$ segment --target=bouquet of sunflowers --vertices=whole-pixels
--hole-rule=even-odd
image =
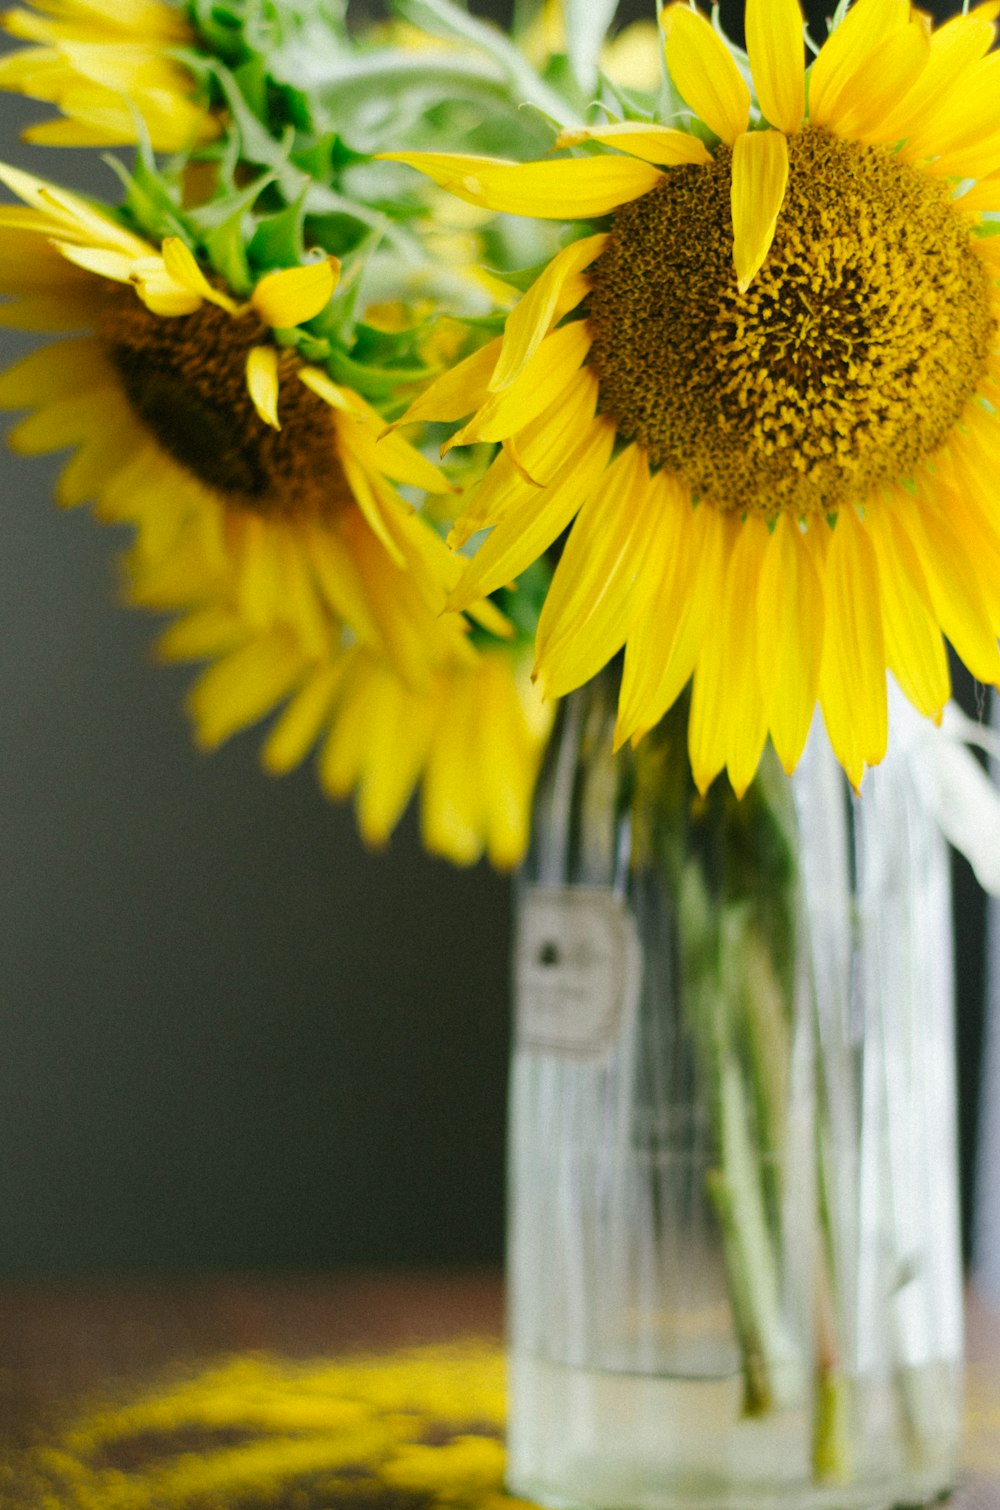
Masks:
[[[982,682],[1000,681],[1000,544],[990,491],[998,444],[994,408],[1000,126],[993,113],[994,7],[984,5],[934,31],[901,0],[843,4],[809,71],[797,0],[750,0],[745,55],[696,9],[673,3],[660,16],[606,40],[613,4],[527,6],[511,39],[448,0],[399,0],[394,20],[356,34],[338,5],[317,0],[41,1],[6,14],[5,29],[27,43],[2,59],[0,83],[60,109],[26,135],[41,144],[136,148],[112,208],[7,167],[1,227],[4,323],[60,335],[3,375],[0,401],[30,411],[9,438],[23,452],[73,448],[57,497],[135,529],[125,571],[133,602],[177,617],[161,642],[162,656],[207,662],[189,700],[198,742],[208,748],[273,712],[262,761],[284,771],[317,747],[320,783],[333,796],[355,792],[364,837],[383,841],[420,784],[427,846],[456,860],[514,864],[524,849],[529,795],[554,703],[625,650],[615,741],[641,740],[691,683],[690,760],[701,792],[725,769],[738,795],[751,783],[768,736],[787,772],[798,763],[817,701],[837,756],[855,788],[887,748],[886,668],[920,712],[938,721],[950,694],[944,636]]]
[[[1000,130],[996,0],[934,27],[905,0],[842,0],[822,37],[809,36],[797,0],[746,0],[746,51],[682,0],[615,32],[615,0],[525,0],[504,33],[452,0],[394,0],[390,19],[358,27],[335,0],[31,0],[2,19],[20,45],[0,60],[0,84],[57,107],[28,137],[38,144],[114,149],[115,204],[93,202],[27,172],[0,166],[0,288],[4,323],[57,335],[0,376],[0,405],[29,411],[9,437],[25,453],[71,448],[57,499],[133,530],[123,568],[130,601],[169,618],[159,653],[201,665],[187,705],[203,749],[267,718],[261,760],[284,773],[313,754],[324,792],[355,799],[361,835],[382,844],[419,788],[425,846],[456,862],[517,866],[530,843],[533,790],[548,749],[542,804],[552,813],[566,728],[552,737],[557,705],[608,681],[611,702],[587,713],[590,745],[636,762],[615,801],[637,813],[658,751],[684,771],[668,782],[670,823],[647,836],[681,906],[681,966],[699,1006],[697,1059],[722,1160],[712,1177],[750,1417],[781,1409],[786,1331],[780,1273],[788,1217],[777,1167],[787,1150],[785,1093],[797,1060],[788,1002],[800,987],[787,942],[799,926],[786,789],[820,709],[830,749],[855,792],[888,750],[891,681],[917,713],[940,725],[951,696],[946,641],[979,681],[1000,685],[1000,400]],[[816,1137],[825,1243],[811,1471],[819,1484],[851,1479],[836,1192],[826,1164],[839,1105],[831,1092]],[[982,738],[949,714],[954,738],[936,754],[941,822],[995,886],[1000,820],[959,740]],[[687,824],[740,881],[728,890],[676,843]],[[720,961],[751,961],[754,981],[721,1010]],[[535,849],[534,879],[562,884],[567,866]],[[734,1046],[754,1035],[755,1066],[733,1070]],[[775,858],[771,881],[745,860],[755,844]]]

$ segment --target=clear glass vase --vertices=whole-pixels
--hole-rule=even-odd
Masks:
[[[532,850],[519,882],[514,968],[516,1024],[510,1110],[508,1487],[542,1504],[644,1510],[870,1510],[928,1503],[954,1484],[961,1410],[962,1300],[958,1231],[949,864],[945,844],[922,797],[915,714],[894,702],[892,753],[853,797],[818,723],[792,780],[768,762],[741,802],[721,779],[702,800],[689,778],[682,708],[631,750],[612,755],[615,685],[608,673],[564,702],[535,803]]]

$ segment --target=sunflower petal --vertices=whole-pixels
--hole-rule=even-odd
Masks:
[[[486,847],[492,866],[505,871],[520,863],[529,838],[531,798],[544,733],[551,721],[551,706],[545,706],[510,657],[501,653],[485,654],[480,659],[478,701],[483,712],[479,724]]]
[[[959,656],[976,678],[989,684],[1000,685],[1000,655],[975,563],[950,525],[935,510],[907,497],[893,503],[894,518],[915,545],[937,620]]]
[[[1000,526],[989,509],[983,507],[983,500],[989,499],[992,489],[945,488],[940,484],[936,504],[937,512],[960,537],[976,566],[977,576],[993,633],[1000,636]]]
[[[488,631],[492,635],[501,639],[513,639],[517,632],[513,623],[491,599],[484,598],[468,606],[466,612],[469,619]],[[456,566],[460,568],[460,564],[456,559]]]
[[[753,611],[758,601],[760,572],[769,541],[768,528],[761,517],[751,515],[738,527],[725,576],[722,601],[709,628],[694,674],[689,729],[689,750],[695,783],[703,794],[725,763],[737,796],[742,796],[758,767],[767,733],[767,723],[758,672],[758,614]]]
[[[96,375],[104,382],[110,377],[101,346],[92,337],[55,342],[39,347],[17,361],[0,374],[0,408],[18,409],[49,401],[94,382]]]
[[[733,575],[728,623],[727,664],[736,671],[731,684],[726,741],[726,769],[736,797],[742,798],[757,772],[767,737],[768,725],[759,673],[758,620],[752,616],[747,623],[744,606],[759,596],[759,574],[767,542],[767,528],[762,521],[747,519],[742,532],[747,536],[743,550],[734,553],[732,565]]]
[[[643,604],[628,637],[615,736],[616,748],[629,738],[636,739],[655,725],[676,699],[692,675],[713,615],[717,614],[735,524],[709,505],[692,506],[689,493],[674,479],[661,473],[657,479],[661,497],[660,523],[647,563],[648,582],[639,594]]]
[[[477,765],[477,730],[480,714],[473,698],[462,695],[464,688],[456,688],[448,701],[446,715],[438,720],[427,761],[421,797],[421,835],[425,847],[432,852],[444,855],[460,866],[475,863],[482,851],[482,820]]]
[[[885,120],[895,104],[917,86],[930,57],[929,37],[923,22],[916,20],[884,41],[843,87],[835,102],[831,100],[827,108],[831,123],[840,134],[866,141],[874,137],[884,140]]]
[[[598,391],[597,377],[592,368],[585,367],[572,376],[560,398],[518,434],[519,457],[516,462],[505,449],[494,461],[482,479],[467,495],[463,512],[452,528],[448,543],[454,548],[464,545],[476,531],[498,523],[531,498],[538,502],[540,488],[553,481],[572,465],[581,444],[581,436],[599,428],[614,440],[614,429],[611,423],[595,419]]]
[[[448,369],[427,388],[392,425],[391,430],[414,422],[454,422],[475,411],[487,399],[491,379],[500,353],[503,337],[498,337],[453,367]]]
[[[426,688],[430,683],[432,653],[444,647],[452,631],[460,633],[462,621],[450,615],[447,622],[439,616],[444,597],[443,591],[434,609],[429,609],[416,572],[398,567],[387,556],[384,546],[358,512],[352,510],[345,513],[339,525],[339,532],[345,541],[351,569],[361,586],[369,628],[374,631],[373,642],[412,688]]]
[[[298,379],[338,412],[360,419],[356,402],[350,391],[335,384],[326,372],[319,368],[311,366],[303,366],[297,369]]]
[[[129,280],[133,285],[137,295],[152,313],[167,317],[174,317],[194,312],[202,306],[202,296],[185,283],[180,281],[169,272],[161,256],[150,256],[133,260],[130,267]]]
[[[867,59],[883,41],[909,23],[910,0],[857,0],[826,40],[809,72],[809,120],[815,124],[837,124],[832,119],[843,90]]]
[[[350,538],[342,538],[342,530],[349,535],[345,522],[340,531],[311,525],[304,533],[304,545],[320,592],[335,617],[348,624],[361,642],[371,644],[380,642],[380,634],[366,592],[362,574]],[[362,520],[360,524],[359,533],[368,531]]]
[[[368,715],[372,683],[372,661],[370,655],[356,648],[345,655],[345,667],[337,710],[317,761],[317,775],[321,788],[326,795],[336,800],[342,799],[350,793],[363,771],[368,747]]]
[[[703,644],[694,671],[688,727],[688,749],[693,778],[699,791],[703,796],[725,766],[727,737],[726,702],[729,692],[727,677],[726,639],[723,616],[718,613],[707,626]]]
[[[264,422],[276,430],[280,429],[277,406],[279,394],[278,355],[277,349],[270,345],[258,345],[251,349],[246,358],[246,376],[247,388],[257,413]]]
[[[778,214],[784,199],[788,175],[788,153],[786,137],[780,132],[769,130],[744,134],[737,138],[733,152],[731,194],[734,235],[734,261],[740,293],[745,292],[763,263],[773,240]]]
[[[573,243],[558,253],[531,287],[508,315],[498,362],[489,383],[490,391],[498,392],[508,387],[520,374],[551,328],[555,319],[569,310],[561,305],[560,296],[566,282],[572,275],[580,273],[598,257],[607,245],[608,235],[598,234]]]
[[[85,442],[93,431],[100,428],[108,411],[109,404],[114,404],[119,390],[109,382],[106,386],[101,380],[79,389],[58,395],[21,420],[9,433],[7,439],[11,448],[20,454],[36,455]]]
[[[377,415],[372,423],[352,424],[347,419],[338,425],[338,431],[342,445],[349,446],[353,453],[371,472],[380,473],[396,482],[415,487],[431,493],[445,493],[457,491],[441,470],[401,436],[393,432],[379,438],[380,422]]]
[[[672,79],[682,97],[694,113],[727,145],[732,145],[749,125],[750,92],[729,50],[710,24],[697,12],[682,3],[674,3],[664,10],[661,19],[665,40],[667,65]]]
[[[574,459],[546,488],[533,490],[526,500],[506,514],[471,560],[446,606],[460,611],[478,598],[513,580],[539,557],[562,532],[600,481],[610,456],[614,437],[610,427],[595,426],[579,441]]]
[[[637,608],[635,588],[660,519],[662,501],[649,476],[648,463],[640,447],[628,446],[606,471],[598,489],[582,506],[568,539],[541,612],[536,641],[536,672],[545,696],[560,696],[590,679],[623,645]]]
[[[403,162],[420,171],[461,200],[501,212],[545,218],[582,219],[605,215],[656,187],[663,175],[653,166],[637,159],[608,156],[523,163],[480,156],[427,152],[377,154],[384,159]]]
[[[312,570],[308,550],[303,544],[296,523],[282,521],[274,526],[272,535],[279,562],[281,582],[281,604],[279,615],[281,623],[289,627],[306,653],[317,660],[327,659],[339,639],[339,626],[332,626],[325,608],[325,598]]]
[[[565,387],[567,378],[582,367],[591,346],[591,336],[586,320],[577,320],[553,332],[535,348],[515,380],[502,390],[494,392],[471,421],[451,438],[446,448],[482,441],[501,441],[527,425],[556,400]]]
[[[711,155],[701,139],[692,133],[652,122],[622,121],[596,126],[576,126],[564,129],[557,138],[556,147],[567,148],[591,141],[616,148],[630,155],[659,166],[675,166],[685,164],[705,165],[711,162]]]
[[[758,653],[760,678],[772,740],[783,767],[789,775],[800,759],[811,724],[818,692],[824,624],[822,583],[815,563],[795,521],[786,515],[779,518],[770,539],[761,570],[758,603]]]
[[[53,232],[62,236],[118,250],[127,255],[140,256],[149,254],[151,247],[106,215],[95,209],[84,200],[71,192],[9,165],[0,163],[0,181],[18,197],[50,221]]]
[[[301,678],[303,671],[302,652],[290,636],[272,635],[254,640],[212,665],[197,681],[188,696],[187,709],[195,725],[196,740],[200,748],[212,751],[235,733],[260,719],[286,698]]]
[[[209,607],[195,610],[174,621],[156,642],[157,660],[170,663],[213,659],[236,648],[245,641],[246,631],[237,614],[214,603]]]
[[[748,53],[757,96],[763,115],[772,127],[792,135],[800,126],[805,108],[803,18],[798,0],[747,0],[745,20]]]
[[[261,750],[261,764],[266,771],[275,775],[289,772],[301,763],[318,740],[327,722],[344,673],[345,663],[343,658],[323,665],[310,676],[290,700],[273,726]]]
[[[886,665],[876,557],[871,544],[852,508],[840,509],[827,553],[824,583],[827,617],[820,676],[820,701],[830,741],[855,790],[859,790],[865,767],[876,764],[884,757],[888,734]]]
[[[212,286],[208,281],[190,250],[180,238],[171,236],[164,239],[162,246],[162,261],[168,277],[202,299],[213,303],[233,314],[238,307],[231,298]]]
[[[994,52],[962,70],[945,95],[927,117],[916,121],[906,143],[906,156],[912,158],[930,156],[947,162],[966,153],[976,157],[993,153],[997,130],[996,107],[997,88],[1000,83],[1000,55]],[[986,175],[970,169],[967,175],[978,178]]]
[[[400,569],[406,569],[405,557],[389,526],[387,501],[377,486],[368,466],[355,455],[350,446],[342,442],[338,447],[339,457],[345,478],[358,508],[375,536],[384,548],[393,564]],[[405,507],[402,500],[396,500],[396,506],[401,509]]]
[[[283,586],[279,551],[275,548],[271,523],[259,515],[254,515],[247,511],[239,521],[238,541],[231,523],[230,536],[237,565],[237,588],[240,610],[249,622],[259,630],[271,629],[282,618],[284,607]]]
[[[907,137],[904,157],[931,155],[952,107],[956,92],[964,92],[974,77],[974,65],[991,50],[996,34],[996,24],[980,11],[974,14],[954,17],[931,33],[929,58],[918,78],[888,110],[877,127],[868,132],[872,140],[891,142]]]
[[[126,283],[131,281],[135,258],[116,250],[72,243],[53,238],[52,243],[66,260],[87,271],[109,280]]]
[[[134,447],[142,443],[140,434],[135,433],[134,422],[123,401],[121,413],[115,415],[113,405],[108,405],[103,426],[88,435],[67,461],[56,483],[55,498],[60,507],[71,508],[86,502],[99,499],[121,469],[127,467],[134,453]]]
[[[866,512],[865,527],[875,551],[878,567],[887,663],[902,691],[921,713],[938,721],[950,695],[950,677],[942,634],[926,604],[926,586],[921,592],[913,585],[924,578],[916,554],[909,539],[886,510],[879,508],[877,500]]]
[[[357,795],[358,826],[365,843],[377,847],[385,844],[407,806],[424,768],[435,729],[441,718],[441,692],[414,695],[388,668],[378,668],[366,710],[367,763],[362,773]]]
[[[250,303],[264,323],[273,327],[293,327],[313,319],[325,308],[337,285],[340,273],[340,263],[336,257],[328,257],[321,261],[304,266],[283,269],[266,274],[255,286]]]

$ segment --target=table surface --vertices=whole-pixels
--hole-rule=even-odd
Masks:
[[[323,1277],[224,1276],[174,1279],[121,1279],[0,1285],[0,1465],[13,1460],[19,1450],[38,1443],[96,1394],[121,1399],[159,1379],[201,1369],[224,1356],[265,1354],[288,1360],[387,1353],[404,1346],[447,1342],[469,1337],[499,1342],[502,1328],[502,1287],[495,1272],[345,1274]],[[971,1293],[968,1300],[969,1387],[963,1484],[949,1503],[952,1510],[1000,1510],[1000,1314]],[[299,1499],[267,1501],[291,1509]]]

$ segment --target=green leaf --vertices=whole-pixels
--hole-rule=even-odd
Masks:
[[[267,185],[274,181],[275,175],[272,170],[261,174],[250,183],[239,190],[219,196],[189,211],[186,217],[197,231],[205,238],[211,233],[221,229],[232,219],[240,220],[253,206]]]
[[[214,63],[213,72],[233,118],[243,159],[272,169],[280,182],[286,198],[291,200],[297,197],[305,183],[305,176],[291,165],[290,156],[294,141],[294,131],[291,127],[276,141],[250,108],[233,74],[220,64]]]
[[[156,167],[155,161],[140,148],[131,173],[114,155],[106,154],[102,157],[122,183],[125,193],[123,208],[138,230],[157,242],[170,235],[185,235],[179,215],[176,197]]]
[[[303,236],[306,196],[304,192],[296,201],[277,213],[260,219],[247,247],[248,258],[257,268],[285,267],[298,265],[303,261],[305,253]]]
[[[193,27],[207,47],[215,56],[228,62],[236,61],[241,56],[241,22],[232,9],[213,0],[190,0],[187,9],[189,18]]]
[[[264,122],[268,122],[268,73],[264,60],[259,57],[254,57],[239,65],[233,72],[232,76],[243,99],[257,118]]]
[[[621,119],[647,122],[658,119],[655,96],[648,92],[627,89],[604,74],[598,73],[598,95],[601,105],[605,106],[608,113],[617,114]]]
[[[249,293],[254,281],[247,257],[245,223],[249,211],[276,175],[267,171],[239,191],[224,194],[188,212],[186,219],[205,251],[213,267],[226,281],[234,292],[241,296]]]
[[[478,316],[462,316],[462,324],[474,329],[479,329],[491,335],[501,334],[505,330],[507,316],[502,311],[493,314]]]
[[[296,343],[298,351],[306,361],[325,365],[331,355],[332,347],[330,341],[323,339],[317,339],[307,333],[302,333],[298,338]]]
[[[468,44],[498,63],[521,103],[533,104],[564,125],[576,120],[576,113],[565,98],[551,89],[531,66],[522,52],[498,27],[478,19],[447,0],[395,0],[395,8],[402,17],[429,33]]]
[[[297,144],[291,158],[292,162],[315,181],[327,183],[336,177],[344,168],[370,161],[370,154],[355,151],[336,132],[329,132],[303,145]]]
[[[384,401],[393,397],[402,382],[426,380],[428,370],[424,367],[411,369],[410,373],[357,362],[350,357],[337,345],[331,351],[327,366],[336,380],[375,400]]]
[[[376,206],[370,205],[339,193],[320,184],[310,184],[305,193],[306,214],[308,218],[338,216],[379,231],[385,230],[387,222],[385,213]],[[321,237],[320,244],[325,245]]]
[[[212,231],[204,240],[205,249],[212,265],[226,281],[232,291],[238,295],[245,296],[251,291],[254,280],[248,263],[242,230],[241,217],[234,216]]]

